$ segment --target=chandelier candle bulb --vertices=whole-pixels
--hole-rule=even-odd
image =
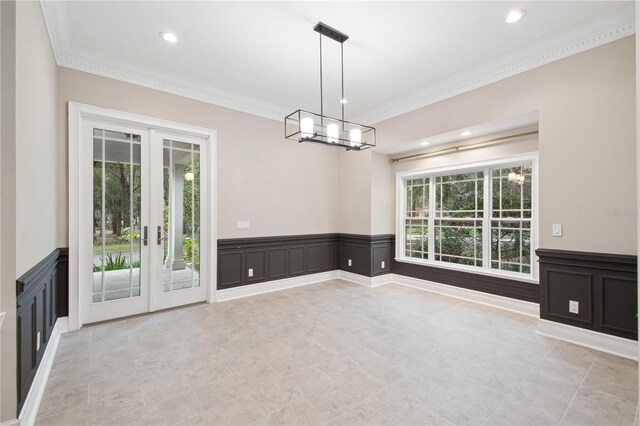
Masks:
[[[307,117],[301,119],[300,124],[300,129],[302,138],[312,138],[314,135],[314,123],[313,118]]]
[[[339,134],[339,128],[338,124],[334,123],[332,123],[327,126],[327,136],[328,136],[327,140],[332,143],[336,143],[338,142]]]
[[[509,172],[508,179],[510,181],[516,181],[517,179],[516,173],[512,173],[514,172],[510,173]]]
[[[186,172],[184,176],[184,180],[189,181],[193,181],[194,179],[194,173],[192,172]]]
[[[362,134],[360,129],[351,129],[350,132],[350,141],[352,146],[357,146],[361,144],[362,140]]]

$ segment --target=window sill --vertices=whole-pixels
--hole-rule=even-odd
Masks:
[[[454,270],[476,274],[489,276],[535,284],[539,284],[539,280],[532,277],[531,275],[525,276],[518,274],[502,272],[496,272],[463,265],[451,264],[447,264],[440,262],[413,259],[409,258],[397,257],[394,259],[399,262],[445,269]]]

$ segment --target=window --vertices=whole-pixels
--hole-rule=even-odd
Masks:
[[[534,173],[536,156],[530,156],[498,162],[480,164],[458,169],[407,172],[399,174],[399,189],[403,195],[398,216],[400,220],[398,231],[398,260],[467,269],[488,273],[526,278],[533,278],[532,257],[534,218]]]

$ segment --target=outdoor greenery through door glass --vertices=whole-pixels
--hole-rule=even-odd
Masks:
[[[131,297],[140,296],[140,281],[141,171],[140,167],[141,151],[141,136],[94,128],[93,133],[93,265],[93,290],[92,301],[95,303]]]
[[[163,210],[164,217],[163,230],[164,242],[163,265],[163,291],[171,291],[200,286],[200,156],[199,145],[168,140],[164,140],[163,159]]]

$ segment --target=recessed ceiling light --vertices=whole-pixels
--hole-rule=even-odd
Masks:
[[[421,147],[422,146],[426,146],[430,144],[430,142],[428,141],[424,141],[420,142]]]
[[[464,131],[460,133],[460,136],[464,137],[469,136],[473,133],[469,131]]]
[[[510,11],[505,21],[508,23],[514,23],[518,21],[525,15],[526,15],[526,10],[524,9],[519,9],[521,10],[516,10]]]
[[[160,35],[166,42],[172,43],[176,43],[178,40],[177,36],[173,33],[169,32],[161,32]]]
[[[344,98],[343,98],[338,101],[342,104],[344,104],[348,103],[348,99]]]

